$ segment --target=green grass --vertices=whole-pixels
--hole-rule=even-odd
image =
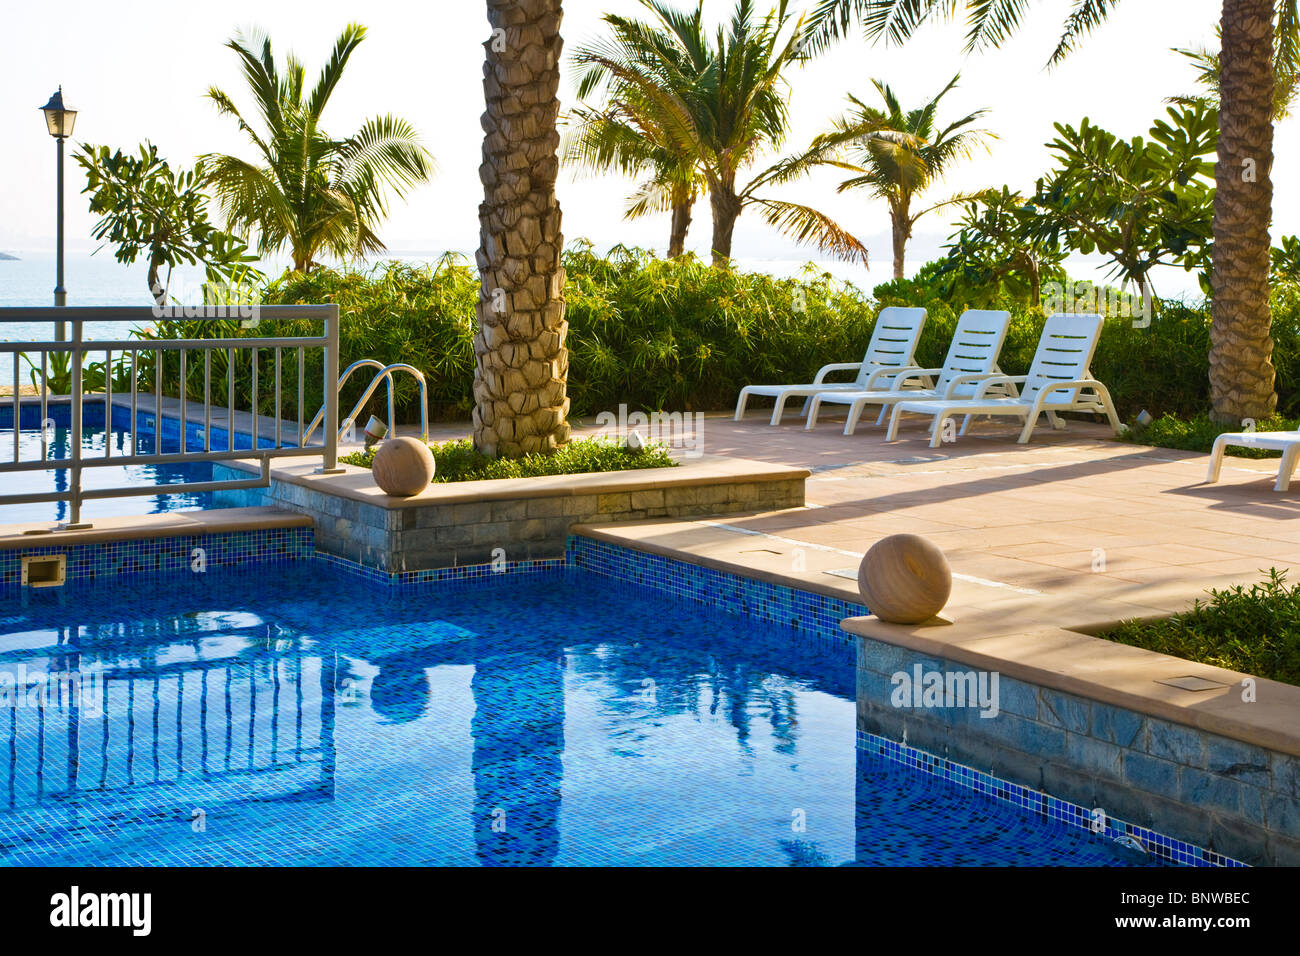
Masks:
[[[1098,636],[1110,640],[1197,662],[1212,665],[1300,686],[1300,585],[1287,586],[1284,572],[1271,567],[1265,582],[1210,591],[1208,602],[1195,601],[1190,610],[1156,622],[1128,621]]]
[[[673,467],[677,465],[663,445],[651,444],[636,453],[603,438],[574,439],[552,454],[534,454],[515,459],[493,459],[475,450],[469,439],[430,444],[435,461],[434,482],[449,482],[622,471],[636,469]],[[354,453],[339,457],[342,462],[368,468],[373,464],[374,451]]]
[[[1245,430],[1239,425],[1217,425],[1204,414],[1187,419],[1166,413],[1144,427],[1131,423],[1130,430],[1124,435],[1124,440],[1153,446],[1195,451],[1209,452],[1217,436],[1225,432],[1239,432]],[[1274,416],[1256,423],[1255,431],[1262,432],[1266,431],[1295,430],[1300,424],[1300,420]],[[1247,458],[1280,458],[1279,451],[1230,445],[1225,454]]]

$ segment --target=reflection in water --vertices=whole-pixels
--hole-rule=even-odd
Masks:
[[[489,656],[477,665],[472,682],[475,709],[472,721],[474,790],[474,832],[477,857],[482,864],[496,866],[550,864],[558,853],[564,732],[564,671],[561,647],[548,656],[529,653]]]
[[[35,823],[34,840],[50,828],[73,830],[123,818],[136,819],[145,802],[154,821],[191,813],[187,804],[199,805],[205,814],[228,804],[265,800],[318,800],[332,796],[334,785],[333,657],[305,657],[301,641],[260,644],[249,634],[224,632],[220,654],[205,646],[199,630],[186,643],[140,643],[153,638],[156,625],[126,636],[133,628],[112,628],[118,633],[89,647],[83,627],[55,628],[56,642],[39,654],[0,653],[0,666],[7,674],[3,724],[7,738],[6,803],[9,813]],[[170,621],[180,631],[190,621]],[[317,685],[304,694],[308,681]]]

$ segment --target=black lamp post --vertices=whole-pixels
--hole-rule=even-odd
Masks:
[[[66,306],[66,290],[64,286],[64,140],[71,136],[78,111],[68,109],[64,106],[61,87],[43,108],[49,134],[56,139],[57,146],[56,255],[56,286],[54,292],[54,303],[56,307]],[[66,337],[64,322],[60,321],[56,323],[56,341],[64,341]]]

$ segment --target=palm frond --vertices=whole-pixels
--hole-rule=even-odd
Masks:
[[[351,23],[346,26],[336,41],[331,57],[323,68],[306,106],[308,114],[318,121],[326,104],[342,76],[345,67],[352,54],[366,36],[366,27],[356,23]]]
[[[800,244],[811,245],[819,251],[850,262],[859,261],[865,266],[868,261],[868,251],[864,244],[828,216],[813,208],[802,204],[770,199],[754,199],[754,204],[758,206],[765,221]]]
[[[1061,37],[1048,62],[1050,67],[1059,64],[1076,46],[1079,40],[1101,24],[1120,0],[1075,0],[1073,7],[1065,22]]]

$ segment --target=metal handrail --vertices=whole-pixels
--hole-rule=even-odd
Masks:
[[[339,439],[355,423],[357,417],[374,392],[381,380],[387,380],[387,391],[388,425],[390,429],[396,429],[396,420],[393,378],[394,371],[408,371],[416,379],[420,392],[421,440],[428,442],[428,415],[427,384],[424,376],[417,368],[405,363],[394,363],[386,366],[374,359],[363,359],[354,362],[339,377],[338,388],[339,393],[347,380],[356,369],[363,367],[372,367],[380,369],[349,414],[340,424]],[[324,407],[312,419],[305,433],[304,440],[309,439],[319,425]]]
[[[13,355],[13,461],[0,462],[0,473],[57,469],[69,471],[68,490],[1,495],[0,503],[69,502],[69,519],[61,529],[87,528],[80,518],[83,500],[125,496],[268,487],[272,456],[321,456],[323,473],[337,472],[338,410],[339,309],[335,304],[319,305],[207,306],[197,311],[191,308],[111,307],[0,308],[0,331],[7,322],[65,323],[72,329],[70,341],[0,342],[0,353]],[[215,321],[253,318],[265,320],[309,319],[324,322],[320,336],[297,336],[197,339],[84,339],[85,321],[145,324],[159,320]],[[111,442],[106,442],[103,456],[83,457],[84,360],[87,354],[104,354],[106,427],[112,427],[114,353],[131,354],[129,389],[132,439],[130,454],[113,456]],[[261,460],[257,478],[82,490],[82,471],[90,467],[228,460],[236,458]],[[49,420],[49,355],[68,354],[71,376],[69,458],[52,458],[45,426]],[[20,393],[19,355],[39,352],[41,377],[39,397],[42,428],[39,459],[22,460],[20,445],[22,399]],[[322,445],[308,446],[303,426],[305,349],[322,348],[325,401],[320,413],[327,425]],[[160,453],[139,454],[139,365],[141,352],[154,353],[154,408]],[[250,351],[252,380],[251,417],[252,449],[235,449],[235,350]],[[175,353],[179,363],[178,397],[179,451],[162,453],[164,356]],[[188,451],[187,418],[189,411],[187,362],[192,352],[203,353],[203,451]],[[259,351],[274,349],[275,436],[271,447],[260,447],[263,437],[258,414]],[[212,351],[227,354],[226,415],[227,449],[212,450]],[[296,444],[285,443],[280,414],[285,349],[297,352],[298,412]]]

